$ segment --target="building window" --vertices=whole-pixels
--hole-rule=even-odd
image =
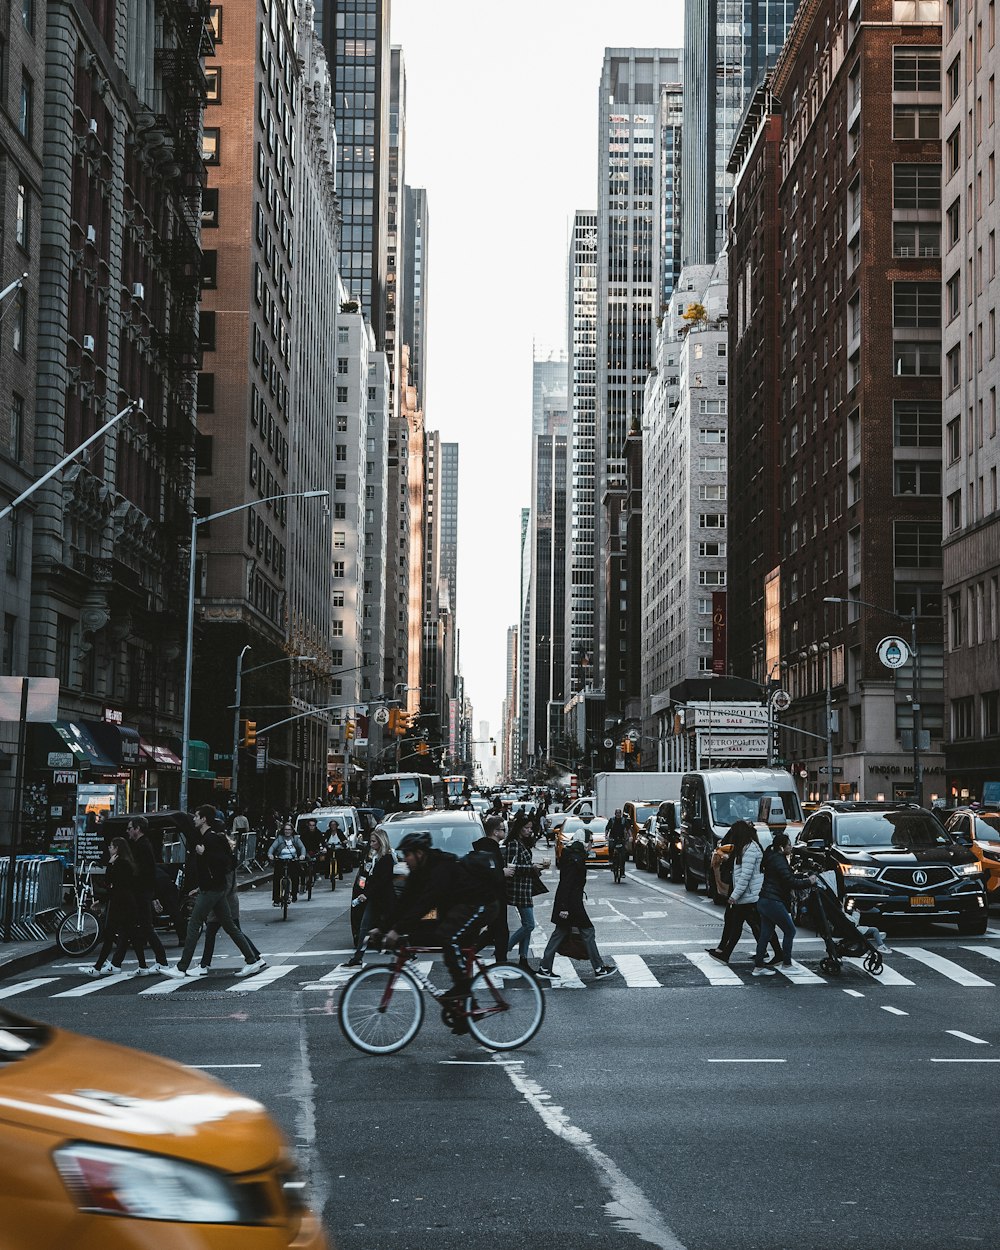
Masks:
[[[338,502],[334,504],[334,519],[346,519],[346,504],[342,502]]]
[[[698,580],[698,584],[702,586],[713,586],[724,587],[726,584],[726,570],[699,570]]]
[[[941,537],[941,520],[924,520],[922,521],[894,521],[894,562],[896,568],[929,568],[938,569],[942,567]]]
[[[346,474],[337,474],[335,477],[335,490],[340,491],[345,491],[347,488],[347,479]]]
[[[940,134],[941,110],[938,106],[895,105],[893,109],[893,135],[896,140],[922,139],[938,139]]]
[[[220,161],[220,127],[205,127],[203,131],[202,144],[202,159],[206,165],[218,165]]]
[[[336,415],[336,431],[339,433],[346,433],[348,428],[348,420],[346,415]]]
[[[221,103],[221,79],[222,71],[220,66],[205,66],[204,71],[207,85],[206,96],[206,102],[211,105]]]
[[[331,603],[333,607],[345,607],[345,597],[343,591],[333,591],[331,598]],[[343,576],[343,564],[340,565],[341,570],[339,574],[336,572],[336,563],[334,566],[334,576]]]
[[[935,257],[940,255],[941,247],[941,228],[939,222],[893,222],[893,245],[894,255],[898,257]]]
[[[953,320],[960,314],[961,273],[956,273],[947,281],[946,288],[947,318],[949,322]]]
[[[922,163],[918,164],[893,164],[893,207],[899,209],[918,209],[935,210],[941,208],[941,168],[939,164]]]
[[[18,462],[22,459],[23,451],[24,411],[24,400],[22,396],[12,392],[9,418],[8,441],[7,447],[8,453],[11,459]]]
[[[699,521],[700,528],[726,528],[727,524],[727,518],[725,514],[711,513],[709,514],[700,514]]]
[[[901,448],[912,447],[940,447],[942,440],[941,417],[941,402],[934,400],[898,400],[893,402],[894,430],[894,445]]]
[[[975,734],[974,696],[969,696],[952,701],[952,736],[954,740],[971,739]]]
[[[941,57],[940,50],[920,47],[903,47],[893,48],[893,92],[940,92]]]
[[[894,375],[899,376],[941,376],[941,342],[909,341],[896,341],[894,345]]]
[[[997,736],[1000,732],[1000,691],[991,691],[981,695],[982,732],[983,736]]]
[[[25,292],[22,287],[17,292],[14,298],[12,334],[12,347],[17,354],[23,357],[26,352],[26,313],[27,309]]]
[[[961,491],[956,491],[949,495],[947,501],[947,506],[949,533],[954,533],[961,529]]]
[[[22,175],[18,177],[16,195],[15,232],[15,239],[17,243],[23,250],[28,251],[29,245],[30,205],[30,190]]]
[[[698,490],[698,498],[701,500],[725,500],[727,497],[727,487],[723,484],[718,485],[710,484],[700,484]]]
[[[6,520],[6,547],[5,570],[8,575],[14,577],[18,575],[20,535],[19,515],[15,512],[9,515]]]
[[[0,650],[0,671],[5,675],[14,675],[16,634],[16,617],[5,613],[2,646]]]
[[[348,403],[348,386],[336,386],[336,403]]]
[[[203,352],[216,350],[216,312],[202,309],[199,315],[199,346]]]
[[[897,327],[941,327],[941,308],[940,287],[937,283],[919,282],[895,282],[893,286],[893,325]]]
[[[727,441],[727,431],[715,429],[700,429],[698,436],[699,443],[725,445]]]
[[[333,545],[334,549],[346,549],[346,531],[334,531],[333,538]]]
[[[331,636],[336,637],[344,637],[344,622],[341,620],[333,620],[331,623]]]
[[[207,249],[202,252],[201,283],[201,289],[215,289],[217,284],[218,252],[214,249]]]
[[[197,410],[201,412],[209,412],[214,411],[214,373],[208,372],[199,372],[197,382]]]
[[[336,444],[335,459],[339,462],[346,462],[347,458],[347,447],[343,444]]]
[[[722,557],[726,555],[726,543],[715,541],[705,541],[699,542],[698,549],[699,556],[704,557]]]
[[[345,561],[332,561],[333,577],[341,580],[345,575]]]
[[[942,0],[893,0],[892,13],[892,20],[896,23],[910,23],[914,24],[937,23],[942,22]]]
[[[338,357],[337,360],[337,375],[348,375],[348,358]]]
[[[941,495],[941,472],[940,465],[924,460],[918,461],[897,461],[894,466],[894,495]]]
[[[961,418],[955,418],[947,424],[947,441],[948,463],[952,464],[957,462],[961,457]]]
[[[55,655],[55,674],[62,686],[69,686],[71,678],[71,651],[73,624],[72,619],[57,613],[56,622]]]
[[[219,192],[217,188],[206,188],[202,189],[201,216],[201,222],[202,228],[216,228],[219,224]]]
[[[195,472],[199,475],[207,475],[213,473],[213,435],[198,433],[195,439]]]
[[[33,84],[31,78],[24,72],[22,78],[17,126],[20,132],[26,139],[31,137],[33,99]]]

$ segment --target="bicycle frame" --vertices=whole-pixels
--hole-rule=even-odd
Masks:
[[[387,1008],[395,989],[399,971],[404,969],[418,982],[423,990],[436,1000],[441,1001],[446,995],[447,991],[441,989],[434,984],[418,965],[415,956],[421,954],[441,954],[442,947],[415,947],[399,945],[393,965],[393,976],[387,985],[381,1006],[383,1010]],[[476,1018],[505,1010],[507,1006],[490,977],[488,968],[479,960],[476,949],[472,947],[463,947],[462,952],[465,958],[464,974],[470,981],[477,972],[483,973],[494,999],[494,1006],[488,1009],[478,1008],[472,1013]],[[449,1008],[456,1016],[467,1017],[470,1013],[466,1012],[463,1001],[456,999],[453,1004],[449,1002]]]

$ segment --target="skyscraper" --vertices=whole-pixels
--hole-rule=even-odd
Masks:
[[[421,407],[425,407],[427,369],[426,346],[426,328],[428,285],[427,265],[429,234],[429,209],[426,189],[406,186],[404,215],[406,225],[403,249],[403,273],[402,284],[405,295],[401,305],[402,327],[402,341],[410,346],[410,378],[417,391],[417,402]]]
[[[566,413],[568,369],[566,352],[562,349],[553,349],[540,353],[536,347],[533,362],[532,436],[548,432],[550,413]]]
[[[562,708],[565,697],[565,646],[566,516],[568,418],[565,411],[549,413],[546,430],[532,439],[532,498],[530,544],[530,613],[528,647],[528,671],[527,744],[528,756],[536,761],[553,754],[552,738],[561,732]],[[558,707],[554,725],[550,725],[552,709]]]
[[[567,530],[565,664],[567,695],[591,686],[594,678],[595,630],[596,349],[597,329],[597,212],[578,209],[574,216],[568,259],[568,402],[570,422],[570,462]]]
[[[652,360],[654,332],[662,291],[662,129],[659,123],[661,90],[665,85],[680,83],[682,51],[663,49],[605,49],[599,104],[598,288],[597,309],[597,517],[596,604],[606,604],[605,559],[612,525],[603,508],[625,476],[625,441],[632,425],[641,423],[645,383]],[[639,690],[630,690],[620,655],[606,653],[603,621],[596,621],[598,674],[603,676],[609,714],[620,709]]]
[[[685,136],[682,185],[681,264],[711,264],[725,244],[726,211],[732,188],[732,176],[726,168],[743,112],[758,81],[780,52],[799,0],[687,0],[685,8],[683,132]]]

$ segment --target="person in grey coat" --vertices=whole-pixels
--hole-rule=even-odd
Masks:
[[[761,868],[763,853],[755,827],[750,821],[738,820],[730,827],[728,841],[732,846],[733,874],[732,885],[727,904],[722,935],[718,947],[708,949],[707,953],[721,962],[727,963],[742,935],[745,923],[749,925],[755,939],[759,938],[761,925],[757,905],[763,880]],[[781,950],[776,938],[772,935],[773,963],[781,961]]]

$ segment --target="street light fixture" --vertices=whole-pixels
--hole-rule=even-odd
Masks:
[[[197,531],[199,526],[263,504],[295,498],[328,498],[329,490],[310,490],[301,492],[283,493],[243,503],[203,517],[193,514],[191,522],[189,580],[187,614],[187,632],[183,708],[182,766],[180,789],[180,808],[187,812],[188,805],[190,750],[190,723],[193,664],[193,646]]]
[[[300,655],[284,657],[243,670],[243,657],[251,649],[251,644],[246,644],[237,657],[235,687],[233,749],[231,777],[231,794],[234,800],[238,794],[238,779],[242,680],[243,676],[281,663],[308,662],[316,661],[317,657]]]
[[[920,739],[922,728],[922,713],[919,697],[919,654],[917,646],[917,614],[915,605],[907,616],[856,597],[844,597],[826,596],[823,603],[850,604],[867,607],[910,625],[912,726],[913,742],[913,786],[914,800],[921,806],[923,802]]]

